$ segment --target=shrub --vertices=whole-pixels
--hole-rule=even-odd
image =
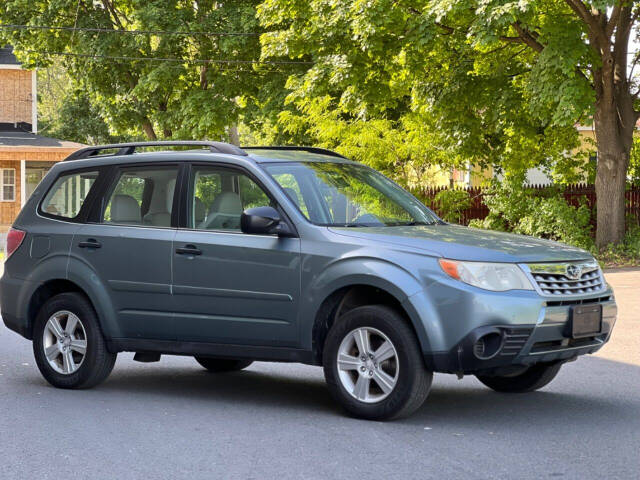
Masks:
[[[562,242],[590,250],[594,249],[594,244],[591,234],[592,227],[590,223],[591,212],[588,206],[584,203],[577,207],[568,204],[560,191],[551,187],[547,190],[542,192],[526,188],[520,179],[500,183],[496,182],[485,196],[485,202],[491,213],[483,220],[478,220],[471,222],[470,226],[481,228],[506,231],[539,237]]]
[[[637,223],[637,219],[628,219],[628,229],[623,240],[620,244],[616,245],[611,244],[604,248],[598,255],[599,260],[604,264],[617,265],[640,265],[640,227]]]
[[[467,209],[471,206],[471,200],[469,194],[466,190],[456,189],[446,189],[437,193],[434,198],[434,204],[437,205],[440,215],[445,221],[453,223],[459,223],[462,217],[463,211]]]

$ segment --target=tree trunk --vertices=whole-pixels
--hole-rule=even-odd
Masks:
[[[238,129],[236,124],[235,123],[230,126],[228,130],[229,134],[229,141],[234,145],[239,146],[240,144]]]
[[[149,140],[153,141],[157,140],[157,136],[155,132],[152,124],[148,119],[144,119],[142,122],[142,127],[145,134]]]
[[[629,164],[630,152],[633,140],[633,133],[636,119],[630,97],[628,103],[620,99],[612,105],[599,101],[596,106],[594,121],[597,145],[597,166],[595,186],[597,199],[597,220],[596,245],[600,248],[621,242],[625,233],[625,200],[626,176]]]

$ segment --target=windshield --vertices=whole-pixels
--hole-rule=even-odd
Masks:
[[[429,225],[438,222],[438,218],[418,200],[378,172],[362,165],[346,163],[318,162],[289,162],[263,165],[269,174],[274,178],[307,218],[312,222],[318,225],[352,227],[371,226]]]

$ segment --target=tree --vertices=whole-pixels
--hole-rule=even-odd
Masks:
[[[97,144],[116,143],[120,139],[110,133],[109,127],[100,109],[93,105],[85,91],[74,82],[60,65],[54,65],[48,68],[38,71],[38,121],[40,134],[86,144]]]
[[[271,31],[263,35],[263,55],[282,55],[313,60],[315,64],[301,77],[292,78],[290,101],[298,103],[302,116],[313,123],[313,98],[327,98],[338,115],[337,121],[355,122],[376,119],[434,126],[435,132],[426,136],[425,143],[444,154],[482,165],[491,164],[500,169],[519,172],[533,165],[564,168],[570,160],[565,152],[576,145],[575,123],[593,121],[597,139],[598,160],[596,178],[598,228],[596,238],[599,247],[621,241],[625,233],[624,197],[633,133],[638,116],[638,85],[632,69],[640,58],[638,51],[629,56],[629,40],[640,13],[640,6],[631,1],[607,0],[585,3],[581,0],[525,0],[511,3],[504,0],[380,0],[369,2],[327,2],[320,0],[266,0],[259,8],[260,21]]]
[[[32,28],[7,27],[0,30],[0,39],[14,46],[17,54],[27,67],[43,67],[61,64],[95,109],[99,110],[114,133],[129,137],[144,136],[152,140],[160,138],[231,138],[237,142],[236,127],[242,115],[255,116],[260,114],[261,86],[284,81],[283,75],[252,63],[259,58],[259,26],[255,16],[256,0],[237,0],[233,2],[217,2],[213,0],[157,0],[146,2],[131,0],[57,0],[53,2],[34,2],[30,0],[5,0],[0,11],[0,23],[7,25],[28,25]]]

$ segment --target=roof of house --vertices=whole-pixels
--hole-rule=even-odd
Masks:
[[[18,131],[2,131],[0,128],[0,150],[4,147],[18,147],[27,148],[31,147],[36,148],[52,148],[77,149],[83,147],[84,145],[74,142],[66,141],[48,137],[41,136],[33,133]]]
[[[0,48],[0,65],[20,65],[20,63],[17,59],[13,53],[13,47],[9,46],[4,47]]]

